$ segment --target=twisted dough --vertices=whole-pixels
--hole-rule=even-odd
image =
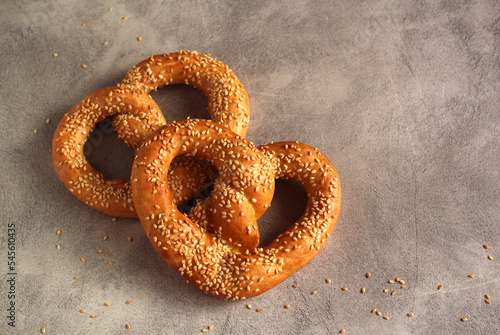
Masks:
[[[205,292],[224,299],[242,299],[258,295],[274,287],[312,260],[326,243],[335,225],[340,209],[340,185],[337,173],[329,160],[318,151],[304,144],[292,142],[285,142],[265,145],[260,148],[267,159],[254,163],[246,158],[255,150],[224,129],[208,121],[191,120],[169,128],[160,128],[149,141],[144,143],[135,159],[132,172],[132,189],[134,201],[143,227],[155,250],[171,267],[182,275],[187,281]],[[191,150],[196,154],[212,160],[227,181],[223,184],[263,193],[263,182],[269,183],[271,177],[301,180],[308,195],[308,206],[301,218],[287,230],[266,247],[252,249],[229,243],[210,222],[215,216],[205,217],[200,226],[190,219],[213,213],[199,208],[197,212],[189,218],[179,212],[173,203],[169,190],[165,188],[165,172],[174,156]],[[244,170],[252,179],[236,185],[230,184],[227,180],[238,180]],[[229,226],[224,227],[238,226],[238,219],[232,224],[238,213],[228,210]],[[210,136],[211,145],[202,149],[202,143]],[[257,174],[251,169],[270,170],[274,171]],[[251,163],[250,167],[242,165],[245,160]],[[269,168],[262,167],[260,163],[269,164]],[[269,206],[267,201],[263,209]]]

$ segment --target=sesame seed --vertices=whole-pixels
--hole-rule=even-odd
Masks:
[[[362,287],[360,291],[363,295],[366,291],[366,290],[363,286],[363,289]]]
[[[371,273],[367,272],[369,273],[366,273],[365,277],[366,275],[366,278],[370,278],[371,277]]]
[[[490,295],[488,294],[486,294],[485,297],[486,299],[490,299]]]
[[[108,238],[108,236],[104,236],[103,239],[105,242]]]
[[[208,330],[212,330],[214,327],[214,325],[209,325],[208,328]]]
[[[341,288],[343,291],[347,291],[349,289],[347,287],[343,287]]]
[[[487,304],[491,304],[491,301],[489,299],[485,299],[485,301]]]
[[[86,26],[87,24],[87,22],[83,22],[82,25],[82,26]]]
[[[107,306],[111,306],[111,303],[107,302],[104,304]]]
[[[393,284],[396,282],[392,280],[387,281],[390,283],[388,284]]]
[[[45,328],[41,328],[41,333],[43,333],[44,334],[46,330]]]
[[[485,244],[483,246],[484,249],[489,249],[489,246]]]
[[[342,329],[338,332],[341,333],[345,333],[346,330],[344,329]]]
[[[133,238],[132,237],[128,237],[128,241],[131,242],[133,241]]]
[[[464,317],[460,319],[462,322],[465,322],[469,320],[465,317]]]
[[[86,262],[86,259],[82,257],[81,260],[82,262]]]
[[[126,20],[128,19],[128,16],[125,16],[121,19]]]
[[[58,57],[59,56],[58,53],[53,53],[54,58],[55,57]]]
[[[388,320],[389,320],[389,317],[387,316],[383,316],[383,319]]]
[[[87,68],[88,66],[86,64],[82,64],[82,68]]]
[[[371,312],[372,313],[374,313],[378,311],[376,309],[372,309]]]
[[[113,265],[116,263],[113,261],[108,262],[109,265]]]
[[[294,288],[298,288],[298,285],[295,284],[291,286]]]
[[[476,276],[474,274],[470,274],[468,277],[470,278],[474,278]]]
[[[129,324],[127,324],[125,325],[126,329],[130,329],[131,328]]]
[[[56,233],[56,235],[60,235],[61,233],[61,231],[59,229]]]
[[[142,41],[142,37],[140,36],[138,36],[137,39],[138,41]]]
[[[487,258],[490,260],[493,260],[493,256],[489,255]]]
[[[132,301],[128,300],[124,303],[126,304],[130,304],[131,302]]]
[[[391,294],[392,296],[396,294],[397,292],[396,291],[392,291]]]
[[[38,129],[36,127],[33,132],[36,133],[38,132]]]
[[[208,331],[208,329],[203,329],[201,330],[203,333],[207,333]]]
[[[317,294],[317,291],[312,291],[311,294]]]
[[[80,312],[81,313],[86,313],[86,310],[85,309],[81,309]]]
[[[56,247],[58,250],[61,248],[60,244],[57,244]]]
[[[444,289],[443,288],[443,285],[439,285],[437,289],[440,290]]]
[[[374,312],[379,316],[381,316],[381,312],[379,311]]]
[[[414,314],[410,312],[410,313],[407,314],[408,317],[413,317],[414,315]]]
[[[331,279],[325,279],[326,284],[327,283],[331,283]]]
[[[252,309],[252,306],[249,304],[247,304],[246,307],[248,309]]]
[[[104,41],[103,44],[104,45],[108,45],[109,42],[108,41]]]
[[[94,314],[95,315],[91,315],[92,318],[96,318],[98,316]]]
[[[262,312],[262,310],[264,309],[260,308],[255,311],[257,312]]]
[[[389,289],[384,289],[383,292],[387,293],[388,291],[389,293]]]
[[[292,307],[288,304],[287,304],[283,306],[285,307],[284,308],[288,309]]]
[[[118,217],[113,217],[112,220],[112,222],[116,222],[118,219]]]
[[[75,276],[74,278],[75,280],[79,280],[81,278],[79,276]]]

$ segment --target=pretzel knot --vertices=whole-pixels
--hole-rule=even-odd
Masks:
[[[88,95],[77,104],[63,117],[56,130],[53,141],[52,154],[56,170],[65,185],[77,198],[96,209],[109,215],[125,217],[137,217],[131,194],[130,181],[123,179],[108,179],[88,163],[84,155],[84,146],[87,138],[98,122],[109,116],[113,116],[113,123],[119,136],[128,145],[136,149],[154,131],[167,123],[157,104],[148,94],[153,89],[175,83],[184,83],[200,89],[207,95],[209,112],[214,121],[224,125],[240,135],[245,136],[248,127],[249,113],[249,101],[245,91],[237,77],[227,66],[207,55],[201,55],[196,52],[182,52],[152,56],[135,66],[116,87],[103,88]],[[171,165],[169,173],[169,182],[173,195],[173,202],[179,204],[191,198],[201,191],[210,181],[211,167],[206,161],[195,157],[183,156],[177,158]]]
[[[177,271],[190,283],[207,293],[226,299],[243,299],[258,295],[272,288],[311,261],[326,243],[335,225],[340,209],[340,186],[337,173],[326,157],[316,150],[304,144],[293,142],[285,142],[263,145],[258,149],[252,144],[227,129],[209,121],[190,119],[159,128],[148,141],[144,142],[135,159],[132,170],[132,194],[141,223],[155,250],[173,269]],[[211,198],[199,203],[187,217],[178,211],[172,199],[167,180],[167,170],[174,157],[188,152],[207,159],[219,170],[220,176],[215,182],[214,193]],[[299,220],[267,246],[259,249],[255,243],[257,227],[255,222],[269,206],[272,199],[275,178],[295,179],[301,181],[308,195],[307,209]],[[248,215],[249,227],[239,217]]]

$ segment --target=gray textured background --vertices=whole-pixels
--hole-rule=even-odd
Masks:
[[[36,334],[46,327],[46,334],[197,334],[212,324],[211,334],[332,334],[346,328],[346,334],[500,334],[500,140],[500,6],[497,1],[284,1],[152,1],[147,4],[133,1],[44,1],[3,1],[0,5],[0,52],[1,226],[0,255],[1,261],[0,334],[14,330],[7,326],[7,223],[16,223],[16,333]],[[248,139],[258,144],[282,140],[297,140],[319,148],[334,164],[340,175],[343,194],[341,217],[327,246],[312,263],[269,292],[248,301],[227,302],[207,295],[188,285],[155,254],[136,219],[121,219],[116,222],[79,202],[65,188],[53,169],[50,150],[53,133],[62,116],[86,94],[103,87],[113,85],[135,64],[151,54],[174,52],[180,50],[194,50],[211,55],[230,66],[245,86],[252,105]],[[303,191],[295,185],[281,182],[272,208],[260,222],[268,240],[297,218],[305,203]],[[190,116],[207,117],[205,97],[195,89],[173,85],[153,94],[169,121]],[[134,155],[112,132],[90,151],[89,160],[109,176],[127,177]],[[406,282],[406,289],[387,283],[398,276]],[[374,308],[390,317],[389,321],[369,312]],[[394,297],[382,291],[387,288],[398,291]],[[484,295],[491,295],[491,304],[485,304]]]

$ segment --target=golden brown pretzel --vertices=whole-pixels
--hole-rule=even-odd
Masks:
[[[226,161],[216,163],[237,172],[240,163],[231,164],[231,159],[247,156],[240,152],[230,136],[212,123],[205,121],[205,130],[199,130],[200,121],[193,120],[176,130],[161,128],[152,139],[144,143],[135,159],[132,172],[132,189],[134,201],[142,224],[155,250],[172,268],[180,273],[187,281],[205,292],[224,299],[242,299],[258,295],[274,287],[312,260],[326,243],[339,216],[341,191],[337,173],[329,160],[318,151],[306,145],[293,142],[276,143],[262,146],[261,150],[270,161],[276,177],[302,181],[308,196],[307,208],[301,218],[287,230],[266,247],[253,249],[238,248],[228,243],[216,233],[212,234],[210,225],[198,225],[177,210],[168,191],[163,187],[166,183],[165,171],[173,157],[196,147],[196,155],[209,156],[214,153],[231,151],[234,157],[219,153],[215,160],[222,158]],[[194,144],[202,141],[207,135],[214,136],[219,132],[227,137],[225,142],[214,137],[210,150]],[[198,208],[198,212],[190,217],[203,216],[203,209]],[[259,168],[259,163],[254,163],[251,168]],[[217,150],[218,143],[226,143]],[[238,212],[233,212],[232,218],[237,217]],[[270,178],[267,174],[260,179]]]
[[[70,110],[60,122],[55,132],[52,147],[52,156],[56,170],[64,184],[78,199],[100,211],[113,216],[126,217],[137,217],[131,196],[130,181],[118,178],[114,179],[108,179],[89,164],[84,155],[84,145],[89,135],[97,123],[109,116],[118,113],[128,114],[131,121],[137,123],[134,127],[134,132],[137,136],[131,136],[127,143],[135,148],[141,143],[143,138],[165,123],[164,117],[156,103],[146,94],[137,94],[125,93],[116,87],[110,87],[98,90],[88,95]],[[178,203],[196,194],[207,182],[207,169],[210,165],[201,165],[193,161],[188,162],[180,161],[169,173],[175,194],[174,201]],[[176,187],[180,174],[182,170],[182,187]]]
[[[83,154],[83,147],[88,135],[96,124],[109,115],[113,115],[113,123],[119,136],[128,145],[136,149],[148,135],[166,122],[158,106],[148,94],[152,89],[173,83],[185,83],[201,89],[209,98],[209,112],[215,121],[225,125],[244,137],[248,128],[249,108],[249,101],[245,91],[239,80],[227,66],[206,55],[182,51],[178,53],[153,56],[134,67],[117,87],[102,89],[90,94],[79,103],[64,117],[56,131],[53,142],[53,159],[60,177],[71,192],[81,200],[100,211],[113,216],[136,217],[131,195],[129,181],[121,179],[109,180],[89,165]],[[210,180],[212,169],[206,161],[195,157],[178,156],[172,163],[169,172],[169,181],[175,203],[179,204],[193,197],[205,187]]]

